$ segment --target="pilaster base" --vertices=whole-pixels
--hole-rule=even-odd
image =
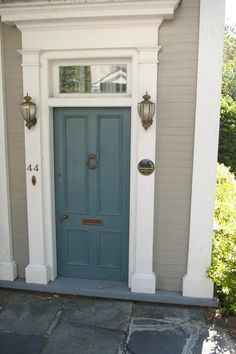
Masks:
[[[131,278],[131,292],[141,293],[145,293],[154,294],[156,290],[156,275],[153,273],[148,274],[144,273],[134,273]]]
[[[212,280],[206,277],[192,277],[186,274],[183,278],[183,296],[198,298],[204,298],[213,299],[214,287]]]
[[[25,270],[26,279],[26,283],[43,284],[48,284],[48,283],[50,279],[50,267],[47,265],[28,265]]]
[[[13,261],[11,262],[0,262],[0,280],[13,281],[17,278],[17,266],[15,262]]]

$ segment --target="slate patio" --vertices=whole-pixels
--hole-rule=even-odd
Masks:
[[[209,319],[209,309],[203,308],[163,305],[124,301],[108,300],[74,296],[63,296],[40,293],[34,293],[12,290],[0,289],[0,354],[146,354],[232,354],[236,352],[236,341],[222,328],[215,327],[211,317]]]

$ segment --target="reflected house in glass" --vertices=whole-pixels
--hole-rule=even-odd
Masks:
[[[60,83],[60,93],[125,93],[127,88],[127,65],[116,64],[105,65],[107,64],[96,65],[90,64],[92,65],[62,66],[59,67]]]
[[[1,209],[0,218],[0,286],[17,286],[32,287],[32,283],[50,290],[49,282],[54,286],[61,278],[68,283],[81,284],[81,279],[96,285],[97,296],[103,296],[147,300],[151,294],[153,302],[162,293],[162,301],[189,303],[211,305],[213,300],[213,284],[205,275],[211,259],[214,195],[219,120],[224,24],[224,0],[5,0],[0,2],[0,90],[0,159],[1,163],[0,192]],[[37,110],[37,123],[28,129],[21,118],[20,103],[28,92]],[[145,131],[137,108],[146,92],[151,96],[152,106],[148,106],[148,115],[153,121]],[[122,291],[115,292],[114,282],[122,283]],[[149,167],[138,169],[142,161],[149,161]],[[13,282],[17,277],[22,279],[18,282]],[[170,292],[167,300],[165,290]]]
[[[127,89],[127,66],[125,65],[116,65],[113,71],[108,73],[103,77],[97,81],[93,83],[92,84],[93,91],[94,93],[98,92],[111,93],[125,93]]]

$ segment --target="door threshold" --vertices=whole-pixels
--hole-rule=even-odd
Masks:
[[[19,278],[14,281],[0,281],[0,288],[8,288],[12,289],[34,291],[52,293],[56,294],[84,296],[105,298],[121,300],[136,301],[159,303],[181,305],[212,307],[217,307],[218,303],[217,299],[210,299],[187,297],[182,296],[181,292],[158,290],[153,294],[131,292],[126,283],[122,282],[81,279],[77,278],[57,277],[55,281],[51,281],[48,285],[38,284],[26,283],[24,278]]]

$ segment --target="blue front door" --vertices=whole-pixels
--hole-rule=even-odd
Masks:
[[[129,206],[130,122],[130,109],[126,108],[54,108],[54,146],[55,168],[56,217],[57,231],[57,247],[58,275],[62,276],[123,281],[127,280],[128,274]]]

